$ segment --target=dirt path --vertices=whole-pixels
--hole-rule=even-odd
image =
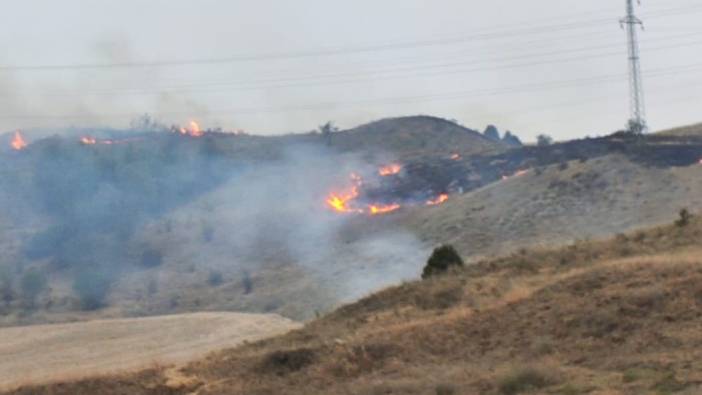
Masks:
[[[276,315],[229,313],[198,313],[157,317],[105,320],[66,324],[5,328],[0,328],[0,388],[6,388],[28,383],[37,383],[111,373],[157,365],[182,363],[203,356],[212,351],[283,333],[298,327],[297,323]]]

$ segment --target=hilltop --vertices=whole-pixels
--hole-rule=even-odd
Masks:
[[[168,380],[174,374],[157,369],[134,374],[20,389],[10,394],[86,394],[90,393],[173,394],[333,394],[340,393],[433,394],[483,393],[488,394],[549,393],[670,393],[693,394],[700,390],[700,334],[697,329],[702,323],[702,275],[701,262],[702,222],[697,219],[620,235],[606,240],[581,242],[555,249],[526,249],[504,257],[483,261],[438,277],[389,288],[333,312],[289,334],[213,354],[178,371],[179,381]]]

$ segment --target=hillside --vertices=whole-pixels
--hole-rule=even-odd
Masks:
[[[454,244],[466,255],[500,254],[526,246],[563,244],[580,239],[603,237],[641,227],[665,223],[681,209],[686,207],[695,211],[702,210],[702,166],[672,167],[655,167],[637,163],[622,155],[614,154],[586,161],[571,161],[539,169],[535,168],[520,176],[507,179],[463,195],[457,196],[434,210],[425,210],[409,213],[398,221],[432,243],[449,242]]]
[[[64,383],[60,386],[26,387],[10,394],[85,394],[89,393],[174,394],[333,394],[337,393],[400,394],[425,394],[612,393],[623,394],[666,393],[692,394],[700,392],[702,361],[699,327],[702,323],[701,220],[647,229],[601,241],[580,242],[558,249],[529,249],[501,258],[483,261],[439,277],[390,288],[342,308],[289,334],[213,354],[178,371],[186,380],[170,383],[158,369],[132,375]]]
[[[542,147],[532,146],[504,149],[453,123],[429,117],[410,117],[382,121],[333,135],[332,147],[326,147],[318,134],[265,137],[206,133],[200,137],[150,133],[133,136],[126,144],[89,145],[59,138],[37,141],[24,151],[2,155],[0,200],[9,210],[0,211],[0,242],[4,246],[0,261],[0,326],[208,311],[238,311],[279,314],[297,320],[307,320],[383,288],[417,276],[433,245],[451,241],[470,262],[533,245],[551,246],[664,223],[681,208],[702,210],[701,143],[700,138],[657,135],[636,139],[619,134],[602,138],[577,140]],[[361,174],[364,180],[357,197],[358,204],[397,205],[397,210],[374,216],[334,212],[324,203],[331,192],[347,188],[349,174]],[[38,269],[51,279],[32,305],[22,297],[21,280]],[[378,176],[378,169],[392,160],[401,167],[395,175]],[[434,206],[426,203],[445,193],[448,200]],[[340,146],[358,137],[358,145]],[[431,145],[415,151],[427,138]]]

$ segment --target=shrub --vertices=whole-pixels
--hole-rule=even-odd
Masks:
[[[157,267],[161,265],[163,261],[163,257],[161,252],[157,250],[153,249],[147,249],[142,253],[141,262],[141,266],[149,268]]]
[[[76,275],[73,284],[73,289],[76,293],[80,301],[82,308],[86,310],[97,310],[105,305],[105,300],[111,284],[111,279],[107,273],[101,270],[93,269],[82,269]]]
[[[464,265],[464,262],[453,246],[449,245],[443,245],[434,249],[423,270],[422,278],[425,279],[435,275],[443,273],[453,266],[459,267]]]
[[[692,218],[692,214],[685,208],[680,210],[678,220],[676,220],[675,224],[679,227],[683,227],[688,226]]]
[[[527,368],[514,371],[501,378],[499,382],[499,392],[504,395],[514,395],[525,392],[543,388],[551,385],[553,380],[542,371],[532,368]]]
[[[545,134],[541,134],[537,136],[537,145],[540,146],[548,146],[552,144],[553,144],[553,139],[552,137]]]
[[[242,285],[244,289],[244,294],[249,294],[252,292],[253,288],[253,281],[248,271],[243,271]]]
[[[0,267],[0,299],[3,303],[8,304],[14,300],[15,296],[13,286],[13,282],[12,277],[8,269],[4,267]]]
[[[23,274],[20,281],[20,285],[23,298],[30,306],[34,306],[36,299],[47,287],[47,280],[43,273],[36,269],[31,269]]]
[[[457,393],[456,386],[455,386],[451,384],[441,384],[436,387],[436,395],[453,395]]]
[[[211,270],[208,276],[207,283],[212,286],[217,286],[222,284],[224,280],[223,281],[223,276],[221,272],[215,270]]]

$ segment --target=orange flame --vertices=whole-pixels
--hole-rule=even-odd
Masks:
[[[19,130],[14,133],[14,137],[12,141],[11,140],[11,145],[14,150],[21,150],[27,147],[27,143],[24,139]]]
[[[85,137],[81,137],[80,142],[87,145],[93,145],[97,143],[97,141],[95,138],[88,136],[83,136]]]
[[[456,161],[461,159],[461,155],[457,153],[455,153],[451,155],[450,159],[455,160],[456,160]]]
[[[527,174],[529,171],[528,169],[524,169],[522,170],[518,170],[517,172],[510,176],[504,175],[502,176],[502,180],[507,180],[513,178],[522,176]]]
[[[380,176],[389,176],[398,174],[402,169],[402,165],[398,164],[390,164],[390,165],[379,168],[378,172],[379,172]]]
[[[348,206],[350,203],[360,195],[358,189],[362,184],[362,178],[353,172],[350,176],[352,187],[347,191],[338,193],[334,192],[331,193],[326,200],[327,205],[334,210],[341,213],[356,212],[362,212],[362,210],[354,209]]]
[[[430,206],[439,205],[445,202],[449,199],[449,195],[447,194],[441,194],[435,199],[427,201],[426,204]]]
[[[363,184],[363,178],[357,174],[353,173],[350,176],[351,186],[348,190],[340,192],[334,192],[330,193],[326,200],[326,205],[336,212],[341,213],[351,213],[377,215],[388,213],[397,210],[402,207],[398,204],[382,205],[368,205],[367,209],[355,207],[353,205],[354,200],[360,195],[359,189]]]
[[[201,129],[198,123],[194,121],[191,121],[190,124],[189,134],[193,137],[201,137],[204,133]]]
[[[372,215],[376,215],[389,213],[397,210],[401,208],[401,205],[397,204],[391,204],[389,205],[370,205],[369,208],[369,213]]]

